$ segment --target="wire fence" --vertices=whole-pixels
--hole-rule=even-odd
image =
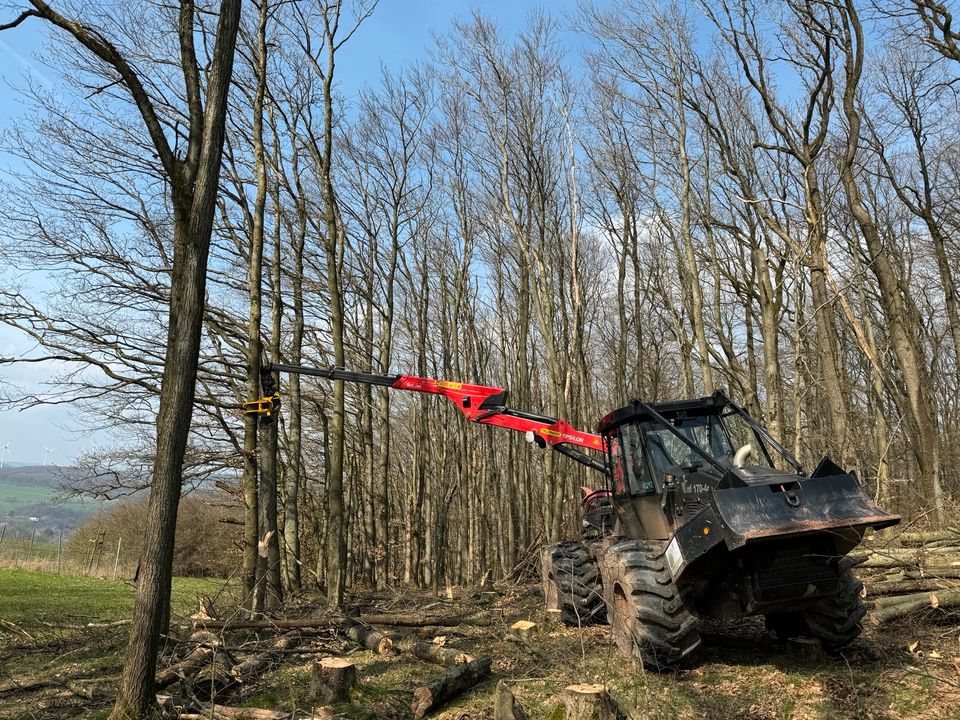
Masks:
[[[52,532],[38,528],[29,529],[0,523],[0,567],[12,568],[95,577],[115,580],[133,578],[137,564],[121,560],[123,537],[108,541],[103,531],[98,532],[87,548],[65,548],[66,534],[61,528]]]

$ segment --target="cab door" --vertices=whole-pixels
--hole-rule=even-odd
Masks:
[[[644,445],[642,431],[636,422],[627,422],[613,429],[607,438],[607,446],[610,450],[613,502],[619,521],[629,539],[667,540],[673,531],[668,519],[660,508],[659,496],[661,487],[653,476]]]

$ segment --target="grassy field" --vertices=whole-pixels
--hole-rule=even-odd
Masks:
[[[0,568],[0,718],[105,718],[122,668],[122,654],[130,627],[121,621],[129,620],[134,600],[134,587],[127,582],[15,569]],[[222,606],[234,606],[233,588],[222,580],[191,578],[174,578],[171,613],[174,621],[197,610],[199,595],[206,595]],[[72,696],[61,689],[72,680],[97,689],[90,697]],[[21,692],[20,688],[34,683],[39,679],[49,679],[55,689]]]
[[[99,623],[127,619],[133,606],[134,588],[130,583],[22,570],[0,568],[0,620],[7,620],[26,630],[38,629],[59,623]],[[224,589],[224,580],[190,578],[176,578],[173,587],[172,611],[178,614],[187,614],[196,610],[198,594],[215,596]]]
[[[72,499],[60,503],[58,489],[51,487],[23,485],[0,481],[0,517],[4,517],[12,513],[16,513],[23,507],[40,503],[54,503],[77,509],[94,510],[97,504],[92,500]]]

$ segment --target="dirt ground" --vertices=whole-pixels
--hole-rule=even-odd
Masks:
[[[839,657],[826,657],[775,639],[758,620],[704,627],[703,642],[690,666],[667,675],[645,672],[618,655],[606,626],[546,629],[538,585],[505,585],[488,592],[461,591],[452,601],[421,593],[403,592],[360,595],[352,598],[352,614],[411,612],[475,618],[490,624],[439,628],[392,628],[399,646],[403,639],[428,639],[493,659],[493,676],[433,717],[455,720],[493,718],[493,699],[498,681],[504,681],[531,718],[562,718],[560,694],[566,685],[579,682],[602,682],[634,718],[796,719],[864,718],[880,720],[960,718],[960,618],[935,611],[879,631],[868,624],[862,638]],[[43,628],[0,627],[0,718],[106,717],[119,675],[121,650],[126,639],[126,626],[88,628],[47,623]],[[407,654],[375,655],[326,630],[304,632],[297,650],[282,656],[274,668],[230,697],[230,704],[310,713],[309,680],[312,663],[325,655],[341,655],[355,661],[361,678],[350,703],[334,708],[344,718],[409,718],[413,689],[444,670]],[[256,647],[276,634],[233,630],[222,639],[237,654]],[[520,618],[540,623],[527,644],[519,643],[509,627]],[[285,611],[287,617],[310,617],[320,612],[320,605],[305,598]],[[171,637],[166,650],[169,655],[181,646]],[[176,633],[181,640],[191,632],[186,625]]]

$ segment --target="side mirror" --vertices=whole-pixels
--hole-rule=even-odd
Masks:
[[[681,465],[682,470],[687,473],[693,472],[702,467],[704,465],[699,458],[691,454],[685,458]]]

